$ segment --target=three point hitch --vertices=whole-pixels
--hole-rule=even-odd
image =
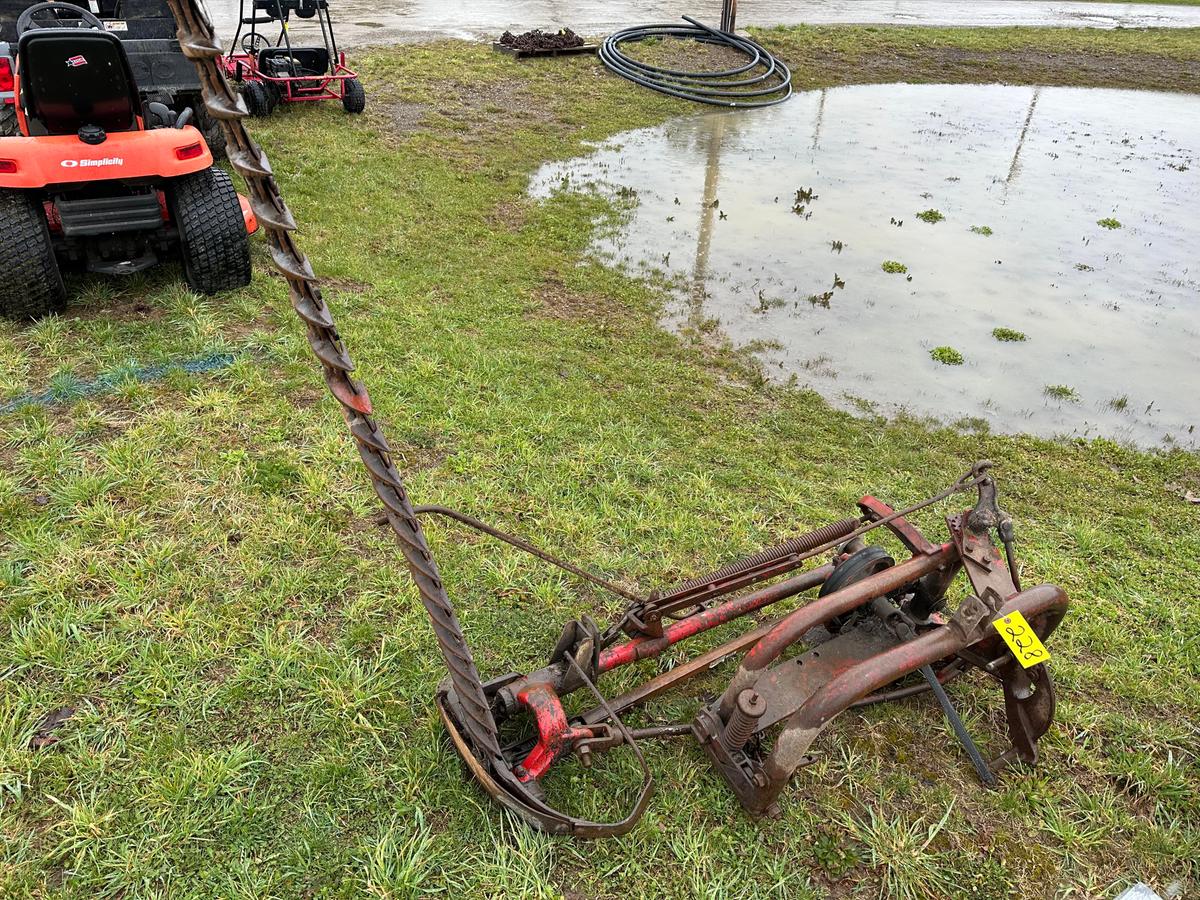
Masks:
[[[1064,616],[1069,602],[1061,588],[1045,584],[1022,590],[1014,557],[1012,520],[998,507],[990,463],[981,462],[939,495],[898,512],[871,495],[859,500],[860,516],[833,523],[644,600],[467,516],[438,507],[417,508],[416,512],[446,515],[538,555],[630,600],[620,618],[603,630],[587,617],[567,624],[546,666],[529,674],[509,674],[481,685],[489,723],[480,722],[482,710],[461,702],[451,677],[438,688],[437,705],[456,749],[489,795],[535,826],[552,833],[596,837],[626,833],[646,810],[654,784],[638,741],[692,736],[751,816],[777,816],[780,796],[795,771],[814,760],[809,751],[818,735],[843,710],[933,692],[982,780],[988,785],[1009,761],[1036,762],[1038,739],[1048,730],[1055,710],[1054,689],[1045,664],[1019,661],[992,623],[1004,619],[1024,622],[1045,641]],[[595,754],[624,746],[632,749],[643,771],[642,787],[630,813],[619,822],[590,822],[567,814],[550,803],[540,783],[553,766],[572,754],[587,767]],[[614,698],[605,699],[595,685],[606,672],[659,655],[677,643],[815,589],[818,597]],[[942,686],[970,669],[981,669],[1001,684],[1011,747],[991,762],[985,761],[955,711]],[[721,695],[699,709],[691,722],[637,729],[625,726],[620,714],[738,654],[741,663]],[[914,512],[968,489],[978,492],[974,507],[947,519],[949,541],[932,543],[909,519]],[[899,563],[881,546],[865,544],[864,535],[886,527],[911,554]],[[586,687],[597,706],[579,715],[567,716],[561,698]],[[946,601],[947,589],[964,570],[972,592],[951,612]],[[486,723],[497,740],[482,742],[471,735]],[[828,553],[832,561],[799,572],[807,562]],[[524,731],[504,743],[498,735],[524,725]],[[916,672],[924,680],[901,686],[895,683]]]

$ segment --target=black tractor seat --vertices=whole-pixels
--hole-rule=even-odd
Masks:
[[[330,53],[328,49],[321,47],[289,48],[285,47],[272,47],[261,50],[258,55],[258,68],[265,74],[275,77],[295,77],[324,75],[330,71]]]
[[[57,135],[76,134],[85,125],[97,126],[107,133],[139,130],[137,115],[141,105],[123,46],[115,35],[102,31],[67,28],[43,28],[28,31],[19,38],[18,51],[21,88],[31,134]]]

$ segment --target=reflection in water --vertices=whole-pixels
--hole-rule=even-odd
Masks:
[[[763,356],[785,379],[792,377],[842,404],[862,398],[885,412],[904,410],[950,422],[967,419],[999,430],[1109,437],[1145,445],[1173,441],[1188,447],[1200,444],[1200,217],[1200,97],[1142,92],[1047,88],[889,85],[840,88],[801,96],[773,110],[698,115],[615,138],[587,158],[546,166],[533,180],[532,191],[544,197],[564,184],[637,193],[637,205],[621,228],[596,240],[599,256],[649,270],[666,267],[680,295],[666,317],[672,325],[716,320],[735,342],[773,345]],[[929,356],[939,346],[952,346],[966,358],[963,366],[943,366]],[[997,327],[1023,332],[1029,340],[1003,343],[992,335]],[[888,274],[881,266],[888,259],[906,265],[908,274]],[[935,209],[946,218],[931,225],[916,216]],[[1122,225],[1108,230],[1097,223],[1111,217]]]

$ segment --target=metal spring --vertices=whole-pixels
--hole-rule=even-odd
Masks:
[[[723,740],[729,750],[739,750],[746,745],[767,709],[766,701],[753,688],[747,688],[739,694],[735,708],[724,731]]]
[[[662,596],[658,602],[666,602],[685,594],[790,556],[807,552],[815,548],[849,534],[862,523],[859,518],[847,518],[794,538],[723,567],[707,575],[694,578],[682,583]]]

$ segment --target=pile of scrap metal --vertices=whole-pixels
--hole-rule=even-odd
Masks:
[[[530,823],[552,833],[592,837],[624,833],[634,825],[650,802],[653,781],[639,744],[647,739],[693,738],[751,815],[770,815],[794,772],[809,762],[813,742],[838,714],[857,705],[897,700],[928,689],[937,698],[984,781],[1014,759],[1032,764],[1054,714],[1054,694],[1043,644],[1067,611],[1064,591],[1048,583],[1022,590],[1014,557],[1012,520],[999,508],[989,463],[980,463],[936,496],[898,511],[869,495],[859,501],[859,513],[664,591],[639,596],[469,516],[440,507],[413,507],[364,385],[351,377],[353,366],[310,266],[293,239],[296,223],[284,202],[265,155],[244,129],[245,105],[225,80],[222,52],[199,0],[169,0],[178,23],[181,47],[200,72],[207,109],[224,127],[231,163],[246,180],[252,207],[267,233],[273,262],[288,284],[292,302],[398,541],[449,671],[435,698],[454,745],[486,792]],[[603,628],[585,616],[566,624],[543,669],[482,680],[420,523],[420,515],[441,515],[507,542],[619,596],[626,607]],[[548,800],[543,786],[547,773],[574,757],[585,766],[599,753],[624,747],[636,755],[644,775],[631,812],[618,822],[602,823],[577,818]],[[673,646],[813,589],[817,598],[608,700],[596,685],[607,673],[660,655]],[[975,668],[996,679],[1004,694],[1010,746],[990,763],[984,761],[946,696],[942,685]],[[721,696],[679,724],[631,729],[621,714],[738,653],[740,665]],[[977,493],[975,505],[947,518],[948,541],[933,543],[909,519],[914,513],[968,490]],[[900,562],[863,538],[885,527],[909,552]],[[569,717],[561,700],[584,688],[595,698],[596,707]],[[972,590],[953,610],[946,602],[947,589],[961,571]],[[897,683],[916,672],[924,683]],[[826,553],[832,558],[794,574]]]

